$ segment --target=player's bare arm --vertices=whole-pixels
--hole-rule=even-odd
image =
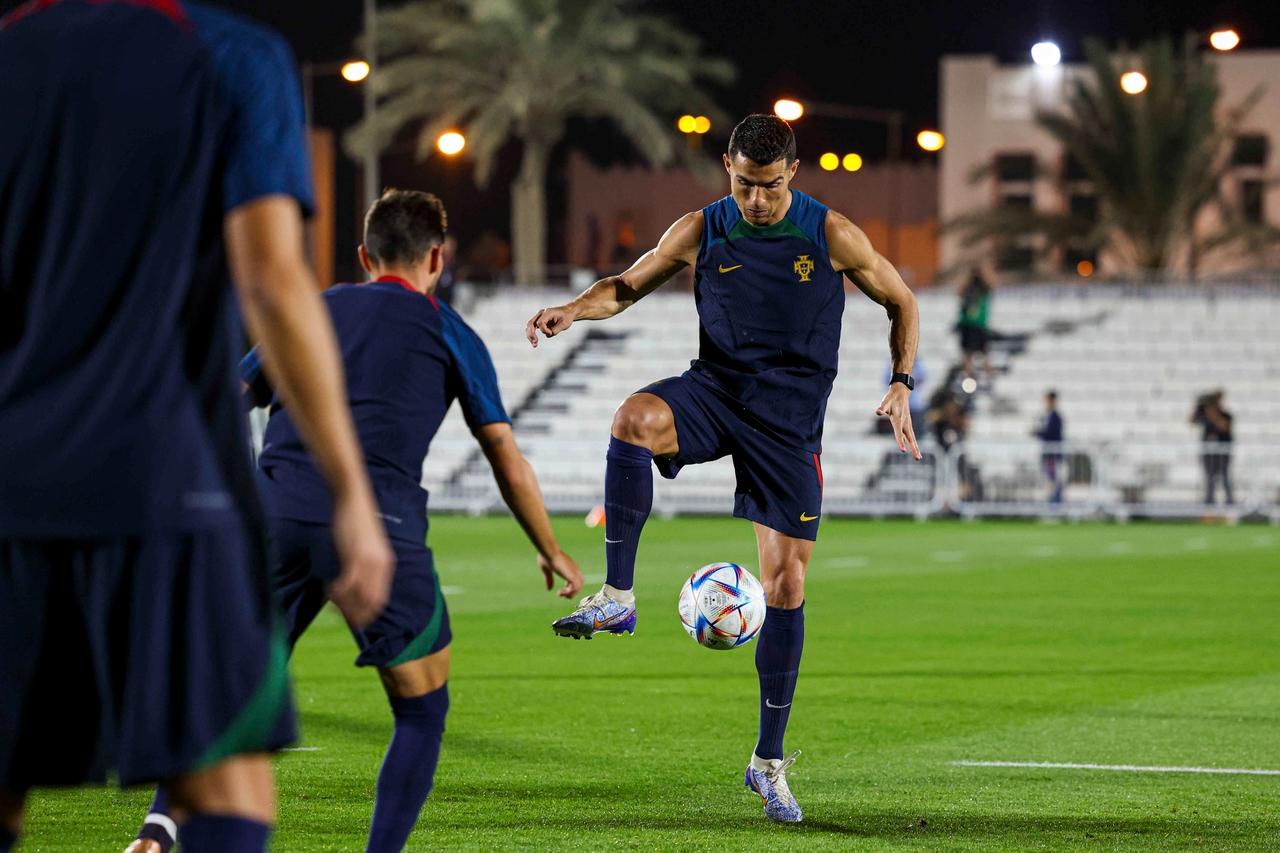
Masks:
[[[702,212],[687,213],[671,225],[655,247],[640,258],[626,272],[599,280],[566,305],[541,309],[527,322],[526,335],[532,346],[538,346],[538,332],[549,338],[566,331],[576,320],[598,320],[607,319],[621,312],[668,281],[682,269],[695,263],[702,235],[703,221]]]
[[[559,576],[565,583],[558,593],[561,597],[572,598],[581,588],[583,579],[576,561],[561,550],[550,523],[535,472],[517,446],[511,425],[507,423],[493,423],[478,427],[474,433],[489,463],[504,500],[538,552],[540,568],[544,575],[547,590],[553,587],[553,575]]]
[[[255,199],[228,212],[224,226],[228,257],[248,330],[257,342],[268,377],[284,399],[334,495],[334,540],[343,561],[343,570],[330,593],[349,620],[360,626],[373,619],[386,602],[394,559],[379,516],[347,404],[341,362],[329,318],[303,254],[302,220],[295,200],[279,194]]]
[[[885,308],[890,320],[889,343],[894,373],[911,374],[919,341],[919,313],[915,298],[893,265],[875,251],[865,233],[844,216],[831,210],[826,219],[826,230],[832,264],[839,271],[845,273],[865,295]],[[876,415],[889,417],[900,450],[921,459],[910,416],[910,389],[900,383],[892,383],[876,411]]]

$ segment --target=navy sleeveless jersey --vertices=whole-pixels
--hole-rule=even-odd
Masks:
[[[337,285],[324,293],[340,346],[354,423],[389,536],[420,544],[425,540],[427,492],[421,487],[423,461],[452,401],[457,398],[470,428],[509,420],[501,402],[495,370],[483,341],[450,307],[413,290],[396,278],[361,284]],[[329,523],[333,511],[328,487],[307,453],[293,420],[274,398],[259,463],[263,476],[261,484],[268,510],[273,516],[317,523]],[[241,375],[261,404],[263,389],[255,351],[242,362]]]
[[[33,0],[0,21],[0,228],[0,536],[51,537],[119,535],[240,525],[256,506],[234,374],[241,343],[221,244],[225,213],[262,195],[289,195],[309,209],[311,194],[299,89],[291,54],[277,34],[232,14],[176,0]]]
[[[820,452],[826,405],[836,373],[845,294],[842,274],[833,269],[828,253],[825,226],[828,208],[802,192],[791,190],[791,205],[783,219],[769,227],[748,224],[730,195],[703,209],[704,229],[695,272],[695,298],[700,321],[700,352],[690,372],[741,403],[748,415],[786,440],[812,452]]]

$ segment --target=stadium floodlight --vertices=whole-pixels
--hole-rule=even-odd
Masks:
[[[826,152],[821,155],[818,162],[821,168],[826,171],[833,171],[839,168],[840,164],[840,156],[832,152]]]
[[[687,134],[694,133],[696,128],[697,120],[693,115],[681,115],[677,122],[677,128],[682,132]]]
[[[352,60],[343,64],[340,70],[341,76],[350,83],[357,83],[363,81],[369,76],[371,68],[368,62],[363,60]]]
[[[1148,79],[1141,71],[1132,70],[1123,74],[1120,79],[1120,86],[1125,93],[1132,95],[1136,95],[1145,91],[1148,85]]]
[[[774,114],[787,121],[794,121],[800,118],[804,115],[805,109],[803,104],[797,100],[784,98],[776,101],[774,105]]]
[[[1210,33],[1209,40],[1210,45],[1216,50],[1224,52],[1232,50],[1240,44],[1240,37],[1237,31],[1231,28],[1224,28]]]
[[[708,117],[699,115],[694,118],[693,132],[700,135],[708,132],[711,127],[711,123]]]
[[[921,149],[930,152],[935,152],[941,150],[945,144],[945,138],[941,132],[934,130],[921,130],[917,136],[917,143]]]
[[[842,159],[841,164],[846,171],[853,172],[859,171],[863,165],[863,159],[858,153],[847,153]]]
[[[1032,60],[1038,65],[1044,67],[1050,67],[1058,65],[1061,60],[1061,51],[1058,45],[1050,41],[1041,41],[1032,46],[1031,53]]]
[[[463,150],[466,144],[465,136],[461,133],[456,131],[447,131],[439,136],[437,140],[437,147],[440,152],[446,155],[451,156],[458,154]]]

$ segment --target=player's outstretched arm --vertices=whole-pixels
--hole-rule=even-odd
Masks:
[[[535,472],[517,447],[511,425],[503,421],[476,427],[474,433],[492,469],[503,498],[539,554],[539,565],[544,575],[547,589],[552,589],[554,574],[566,582],[557,594],[570,599],[581,589],[583,578],[576,562],[560,549],[550,523]]]
[[[892,264],[875,251],[864,232],[841,214],[832,211],[827,215],[826,228],[830,257],[835,268],[844,273],[872,300],[885,307],[890,320],[889,342],[894,373],[911,374],[919,341],[919,314],[915,297]],[[910,416],[910,389],[900,383],[892,383],[876,411],[876,415],[889,417],[900,450],[921,459]]]
[[[285,403],[334,495],[334,539],[342,562],[342,572],[329,593],[350,621],[360,627],[372,620],[386,603],[394,560],[371,489],[347,403],[342,367],[331,323],[303,254],[302,220],[296,201],[285,195],[269,195],[243,204],[228,212],[224,226],[228,257],[248,330],[257,342],[264,368]]]
[[[538,345],[538,332],[549,338],[566,331],[576,320],[602,320],[616,315],[659,287],[686,266],[696,263],[703,227],[702,212],[691,212],[673,223],[654,248],[641,257],[626,272],[599,280],[577,297],[565,305],[540,309],[526,324],[526,336],[533,347]]]

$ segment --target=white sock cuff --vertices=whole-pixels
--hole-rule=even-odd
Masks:
[[[144,820],[144,824],[153,824],[162,828],[176,844],[178,833],[178,828],[175,821],[167,815],[160,813],[149,813]]]

